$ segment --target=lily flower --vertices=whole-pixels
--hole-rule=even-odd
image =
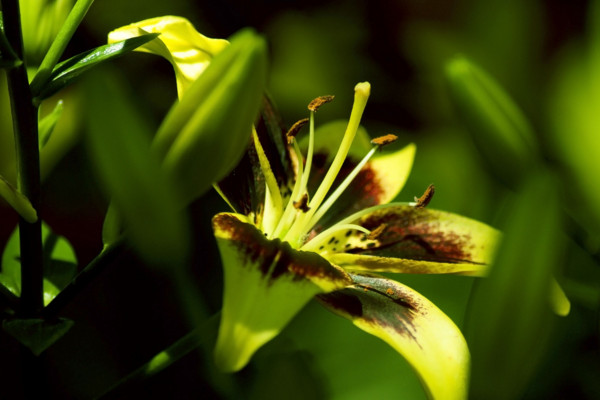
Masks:
[[[428,394],[434,399],[458,399],[466,397],[468,385],[469,353],[463,336],[452,320],[426,298],[410,288],[376,272],[483,275],[492,258],[500,233],[485,224],[457,215],[425,208],[434,192],[431,186],[420,199],[410,203],[390,203],[401,190],[410,172],[415,152],[413,143],[391,154],[377,151],[395,138],[394,134],[371,140],[359,126],[370,92],[370,83],[356,84],[354,103],[348,123],[339,141],[333,145],[335,135],[315,135],[315,113],[322,104],[332,100],[332,95],[319,98],[309,104],[310,117],[296,124],[285,134],[270,102],[265,99],[261,118],[253,131],[251,144],[239,165],[215,187],[233,210],[215,215],[212,222],[224,270],[224,292],[222,313],[215,353],[216,363],[222,370],[232,372],[242,369],[260,347],[275,337],[309,300],[315,297],[326,308],[350,320],[359,328],[383,340],[407,359],[419,376]],[[310,126],[305,154],[295,136],[306,122]]]

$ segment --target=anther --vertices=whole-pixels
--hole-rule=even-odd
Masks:
[[[305,124],[309,122],[309,118],[305,118],[300,120],[293,124],[291,128],[287,131],[286,136],[288,140],[288,143],[291,144],[294,137],[295,137]]]
[[[311,207],[308,207],[308,196],[306,193],[299,199],[301,200],[295,201],[294,200],[293,205],[296,209],[300,210],[305,213],[309,211]]]
[[[330,102],[334,99],[334,95],[327,95],[325,96],[321,96],[313,100],[309,103],[308,108],[310,111],[315,112],[323,105]]]
[[[430,202],[435,192],[435,186],[432,184],[430,184],[424,193],[420,198],[415,198],[415,208],[423,208],[427,206]]]
[[[371,144],[382,146],[392,143],[398,139],[399,138],[395,135],[391,134],[386,135],[375,138],[371,140]]]
[[[371,240],[375,240],[380,237],[387,227],[387,224],[383,223],[384,224],[379,225],[376,229],[372,230],[370,234],[367,235],[367,239]]]

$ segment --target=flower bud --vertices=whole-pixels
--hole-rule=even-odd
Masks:
[[[161,125],[154,139],[153,148],[163,161],[163,167],[178,189],[181,201],[186,204],[205,192],[210,185],[224,177],[237,163],[248,145],[252,126],[259,109],[266,79],[267,59],[266,41],[252,30],[244,30],[232,37],[230,46],[217,55],[206,69],[186,91],[179,102],[175,104]]]

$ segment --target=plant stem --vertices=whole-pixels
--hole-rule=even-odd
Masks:
[[[40,161],[39,156],[37,107],[33,104],[25,62],[6,71],[10,98],[17,159],[17,184],[19,189],[29,200],[32,206],[38,212],[38,221],[30,223],[19,217],[21,266],[21,298],[17,316],[21,318],[36,318],[43,308],[43,258],[40,209]],[[45,390],[45,382],[43,360],[33,355],[27,347],[21,345],[21,358],[24,394],[26,398],[41,398]],[[8,41],[19,59],[24,61],[24,54],[19,5],[19,0],[0,0],[3,16],[5,33]]]
[[[40,202],[40,168],[38,138],[37,109],[33,104],[25,64],[8,70],[7,77],[10,96],[14,132],[18,165],[18,186],[20,190],[29,200],[39,216]],[[38,316],[43,306],[43,276],[41,219],[34,223],[29,223],[20,218],[19,222],[22,278],[21,276],[21,299],[20,316],[27,318]],[[23,46],[20,22],[20,15],[19,4],[17,0],[1,0],[6,36],[18,57],[23,60]]]
[[[58,62],[70,40],[83,19],[94,0],[77,0],[68,16],[50,47],[43,60],[33,80],[31,85],[33,93],[37,95],[48,80],[54,67]]]
[[[121,242],[116,242],[105,249],[97,256],[80,272],[72,280],[43,310],[42,315],[45,318],[51,318],[56,317],[59,312],[97,276],[109,265],[114,265],[113,262],[121,252],[122,249]]]

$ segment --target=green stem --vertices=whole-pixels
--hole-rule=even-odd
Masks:
[[[114,265],[114,261],[121,252],[122,249],[121,242],[116,242],[107,247],[97,256],[80,272],[73,279],[43,310],[42,315],[45,318],[55,318],[61,310],[65,306],[104,270],[110,265]]]
[[[18,164],[18,186],[20,190],[29,200],[34,208],[39,214],[40,204],[40,168],[38,138],[37,109],[33,104],[25,64],[7,71],[8,86],[10,95],[13,124]],[[19,227],[20,231],[21,277],[21,317],[29,318],[38,316],[43,306],[43,275],[41,222],[40,218],[34,223],[29,223],[20,217]],[[17,0],[1,0],[4,19],[6,36],[19,58],[23,59],[23,46],[20,22],[20,15],[19,4]]]
[[[41,193],[40,182],[40,161],[39,157],[37,107],[33,103],[25,64],[24,62],[14,68],[7,70],[7,79],[10,99],[17,158],[18,188],[30,201],[32,206],[39,214]],[[21,297],[18,318],[34,318],[39,316],[43,306],[43,258],[41,224],[40,217],[35,223],[30,223],[19,217],[21,268]],[[29,349],[21,345],[21,358],[24,393],[27,398],[41,398],[45,390],[45,381],[43,359],[33,355]],[[18,0],[0,0],[2,8],[5,33],[7,39],[20,60],[24,60],[24,53]]]
[[[50,47],[43,60],[31,84],[32,92],[37,95],[47,82],[55,66],[58,62],[69,42],[92,4],[94,0],[78,0],[75,4],[57,35]]]
[[[210,350],[215,340],[215,333],[218,327],[220,312],[207,320],[200,326],[187,334],[167,348],[154,356],[151,360],[120,380],[103,394],[97,398],[98,400],[117,399],[133,397],[135,390],[146,380],[154,376],[191,352],[198,349],[203,350],[202,355],[212,354]],[[213,363],[206,357],[205,361],[206,373],[214,388],[222,398],[238,398],[232,376],[216,372]]]

